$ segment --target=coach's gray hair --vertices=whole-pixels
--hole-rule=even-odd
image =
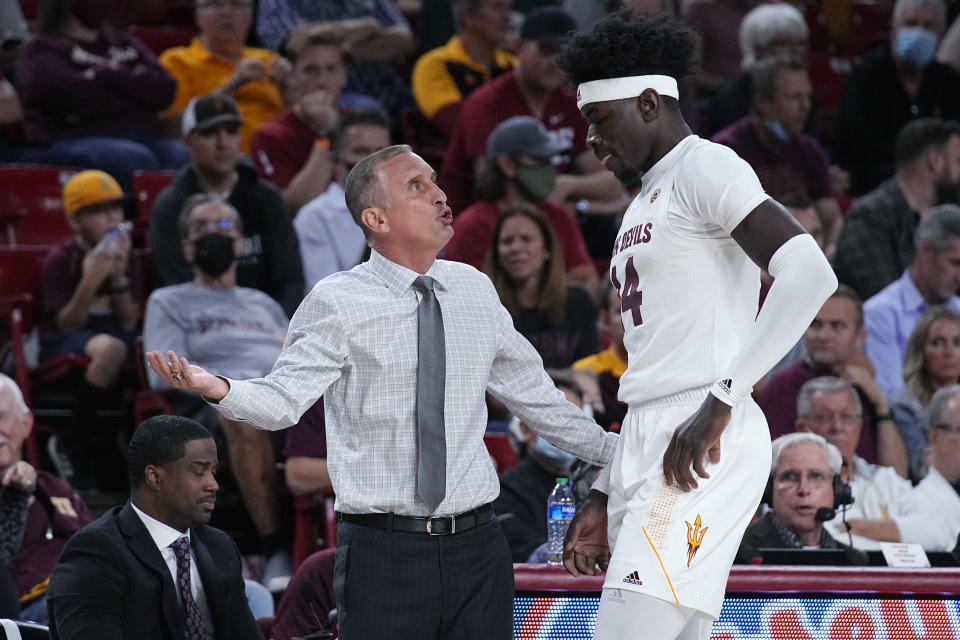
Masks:
[[[815,392],[836,392],[845,391],[851,394],[854,401],[857,417],[862,417],[863,410],[861,401],[855,387],[847,381],[833,376],[823,376],[808,381],[800,388],[797,398],[797,416],[804,417],[810,412],[810,399]]]
[[[358,162],[348,175],[344,187],[346,204],[355,222],[361,228],[368,243],[372,237],[371,231],[364,225],[361,217],[364,210],[371,207],[389,207],[389,202],[381,174],[379,170],[381,165],[393,158],[406,153],[414,153],[410,145],[403,144],[386,147],[368,155]]]
[[[914,235],[914,244],[917,249],[922,245],[927,245],[937,252],[944,250],[952,239],[960,238],[960,206],[952,204],[943,204],[932,208],[922,216]]]
[[[785,3],[762,4],[749,11],[741,21],[739,29],[739,39],[742,56],[741,65],[743,69],[749,68],[756,60],[756,50],[771,43],[778,33],[786,31],[792,31],[807,39],[809,32],[808,27],[802,13],[790,4]]]
[[[954,384],[940,389],[934,393],[929,406],[929,424],[928,428],[938,424],[943,423],[948,403],[960,393],[960,384]]]
[[[838,448],[819,435],[811,432],[796,432],[777,437],[772,444],[772,456],[771,477],[775,474],[779,464],[780,457],[785,450],[798,444],[809,443],[820,446],[825,452],[830,469],[835,474],[840,473],[843,459],[841,453]]]
[[[891,25],[895,27],[899,22],[903,14],[908,10],[918,6],[928,6],[937,10],[939,19],[941,33],[946,27],[947,11],[946,4],[941,0],[897,0],[892,11],[891,21]]]
[[[194,194],[187,198],[184,202],[179,215],[179,230],[182,239],[186,239],[189,235],[189,219],[192,212],[199,206],[210,203],[215,203],[220,204],[233,213],[235,230],[241,235],[243,234],[242,224],[242,220],[238,210],[223,197],[219,194],[204,192]]]
[[[13,379],[4,374],[0,373],[0,390],[6,389],[11,396],[14,411],[21,416],[30,412],[24,400],[21,390]]]

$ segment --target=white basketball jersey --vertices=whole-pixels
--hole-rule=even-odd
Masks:
[[[751,167],[730,149],[692,135],[681,141],[644,175],[642,189],[625,214],[613,251],[610,276],[620,295],[629,367],[620,380],[619,400],[632,405],[715,382],[742,347],[758,311],[760,270],[730,236],[734,228],[767,197]]]

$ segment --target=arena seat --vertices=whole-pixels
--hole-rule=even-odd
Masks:
[[[505,433],[486,433],[483,438],[489,454],[493,459],[498,475],[508,469],[514,467],[518,464],[518,457],[510,441],[509,435]]]
[[[294,570],[310,555],[318,550],[336,546],[337,536],[337,519],[335,509],[335,498],[332,491],[325,493],[319,492],[314,494],[299,496],[295,502],[294,542],[293,553],[293,566]]]
[[[50,638],[49,628],[38,623],[22,621],[15,621],[7,619],[0,619],[0,640],[45,640]]]
[[[9,245],[52,245],[74,234],[66,219],[63,208],[62,191],[64,184],[80,169],[65,167],[27,165],[0,166],[0,184],[4,185],[4,197],[0,205],[0,223],[4,228],[4,242]]]
[[[133,177],[133,186],[136,199],[137,211],[137,216],[134,222],[133,237],[135,246],[149,247],[149,236],[148,232],[149,222],[155,200],[161,191],[171,184],[178,174],[174,171],[135,171]]]

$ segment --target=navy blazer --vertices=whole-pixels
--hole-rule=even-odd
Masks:
[[[121,507],[115,507],[71,537],[53,571],[47,594],[51,638],[55,640],[116,639],[182,640],[186,634],[185,618],[170,571],[148,531],[129,502]],[[264,640],[246,600],[239,552],[227,534],[213,527],[202,526],[191,529],[192,552],[211,613],[216,640]]]

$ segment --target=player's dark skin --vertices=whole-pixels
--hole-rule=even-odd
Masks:
[[[580,111],[589,125],[587,141],[603,164],[625,184],[634,182],[691,132],[674,100],[672,106],[654,90],[648,88],[639,97],[586,104]],[[730,419],[731,407],[710,393],[696,412],[677,427],[664,455],[663,466],[665,481],[685,492],[698,488],[696,477],[709,478],[704,460],[716,463],[721,459],[720,438]],[[606,538],[606,516],[607,496],[599,491],[591,491],[590,497],[579,510],[567,533],[564,552],[564,565],[572,575],[596,575],[606,569],[610,554]],[[805,231],[785,209],[769,198],[751,211],[732,232],[731,236],[755,264],[766,270],[773,255],[787,240]]]

